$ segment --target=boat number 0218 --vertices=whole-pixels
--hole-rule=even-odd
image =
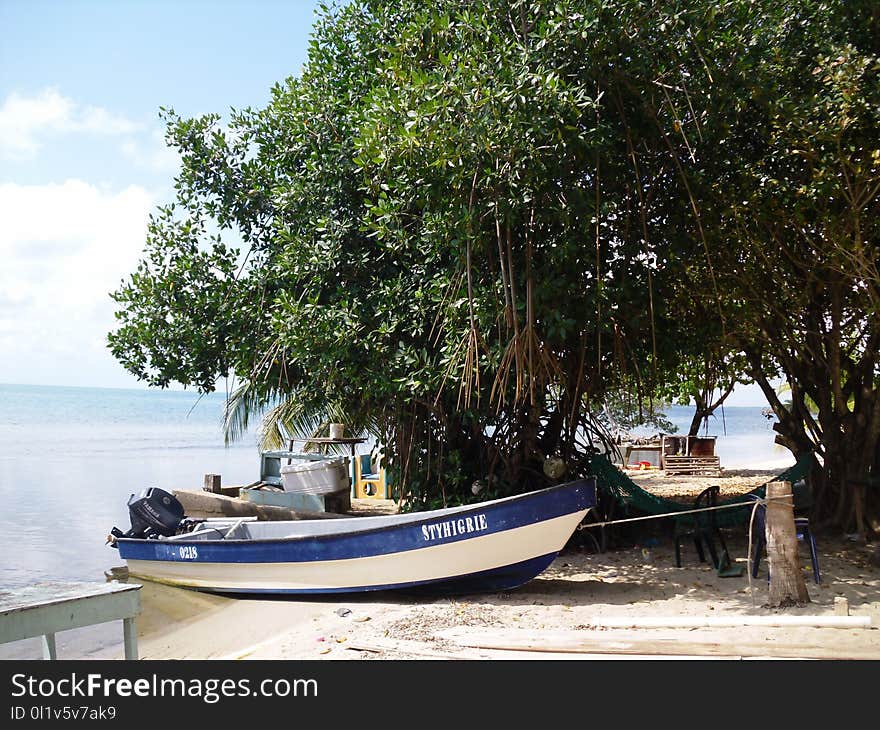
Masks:
[[[197,548],[194,546],[181,546],[179,549],[179,554],[181,559],[197,559],[198,557]]]

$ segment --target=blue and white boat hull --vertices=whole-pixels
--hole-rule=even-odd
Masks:
[[[161,582],[215,592],[314,594],[400,589],[450,593],[463,593],[508,590],[529,581],[549,566],[596,500],[595,480],[591,478],[516,496],[468,506],[403,515],[286,522],[213,522],[192,533],[161,539],[120,538],[116,544],[132,575]]]

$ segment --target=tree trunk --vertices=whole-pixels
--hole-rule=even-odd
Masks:
[[[699,430],[703,420],[711,414],[711,409],[709,409],[706,400],[698,395],[694,397],[695,403],[695,410],[687,436],[698,436]]]
[[[765,530],[770,580],[769,593],[769,606],[774,607],[783,607],[791,605],[810,602],[800,565],[793,509],[792,485],[789,481],[767,483],[767,499]]]

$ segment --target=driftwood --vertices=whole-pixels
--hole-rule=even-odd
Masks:
[[[451,652],[428,642],[409,640],[402,640],[374,638],[367,641],[354,641],[347,643],[346,649],[374,653],[381,653],[390,652],[395,655],[400,654],[437,659],[484,659],[487,653],[462,650]]]
[[[539,653],[521,650],[478,649],[470,650],[456,646],[450,648],[440,648],[431,642],[382,638],[374,638],[367,641],[354,641],[347,644],[346,649],[372,653],[390,653],[393,657],[408,656],[439,660],[523,660],[595,660],[598,655],[582,655],[570,652],[543,652]]]
[[[682,616],[660,617],[624,617],[600,619],[590,622],[590,628],[604,627],[609,628],[705,628],[764,627],[865,628],[871,628],[871,617],[867,615],[849,616],[847,606],[843,611],[834,615],[814,616],[795,615],[771,616],[762,615],[730,616]],[[835,598],[835,609],[839,602]],[[842,601],[846,603],[845,597]]]
[[[174,490],[173,494],[182,504],[186,515],[193,518],[246,517],[256,517],[260,520],[304,520],[337,518],[347,516],[335,513],[294,510],[279,506],[258,504],[232,497],[203,491],[185,490]]]
[[[662,655],[667,656],[764,657],[782,658],[874,660],[880,659],[880,647],[872,646],[841,648],[811,644],[784,643],[781,636],[779,641],[737,641],[723,640],[717,637],[690,637],[683,641],[679,635],[661,634],[652,631],[642,632],[607,630],[600,631],[580,630],[556,631],[518,630],[495,631],[459,629],[452,629],[439,632],[438,637],[465,647],[488,649],[540,652],[566,652],[582,654]],[[822,629],[823,632],[837,629]]]

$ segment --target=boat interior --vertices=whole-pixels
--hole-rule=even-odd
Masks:
[[[403,525],[428,520],[434,520],[474,512],[480,512],[493,505],[527,498],[535,493],[524,493],[482,503],[463,505],[428,511],[365,517],[345,517],[315,520],[273,521],[263,521],[254,516],[239,518],[210,518],[197,522],[191,531],[160,539],[174,541],[245,540],[288,539],[328,535],[349,534]],[[558,485],[541,491],[563,488],[568,485]]]
[[[429,518],[433,520],[471,510],[480,505],[465,505],[426,512],[417,512],[404,514],[313,520],[281,521],[259,521],[256,517],[236,518],[211,518],[197,523],[191,532],[171,536],[163,539],[173,541],[214,540],[234,540],[277,539],[347,534],[418,522]]]

